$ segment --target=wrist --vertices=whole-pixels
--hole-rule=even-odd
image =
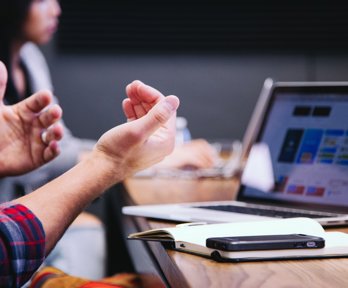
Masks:
[[[122,165],[121,161],[117,161],[117,160],[108,156],[104,153],[97,150],[93,150],[90,154],[81,161],[80,164],[86,166],[89,171],[90,169],[90,174],[96,182],[99,182],[101,186],[101,192],[113,185],[123,180],[125,176],[122,169]]]

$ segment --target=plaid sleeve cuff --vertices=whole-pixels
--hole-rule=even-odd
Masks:
[[[45,256],[45,234],[41,223],[37,217],[28,209],[23,205],[8,203],[9,204],[0,205],[0,287],[19,287],[29,280],[33,273],[39,268],[43,261]]]

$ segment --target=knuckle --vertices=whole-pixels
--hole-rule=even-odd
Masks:
[[[154,112],[154,116],[157,121],[162,124],[166,123],[168,119],[170,113],[169,108],[168,110],[165,106],[161,106],[159,110],[158,108],[155,114]]]

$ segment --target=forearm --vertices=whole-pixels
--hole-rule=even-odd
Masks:
[[[137,119],[113,128],[103,134],[89,156],[63,175],[30,194],[18,199],[17,202],[26,206],[39,218],[43,225],[46,235],[46,254],[50,251],[69,225],[84,208],[110,186],[122,180],[127,176],[152,165],[160,161],[172,151],[174,145],[175,125],[175,114],[179,104],[178,98],[174,96],[163,97],[163,99],[154,106],[146,103],[145,108],[154,107]],[[154,93],[152,88],[140,83],[135,83],[138,97],[146,98],[149,94]],[[129,102],[131,110],[135,111]]]
[[[122,180],[122,176],[118,175],[116,171],[107,165],[107,161],[103,161],[100,157],[90,157],[72,168],[61,176],[30,194],[20,198],[16,202],[26,206],[40,219],[44,228],[46,236],[46,253],[49,253],[59,239],[70,224],[89,203],[102,194],[102,192],[115,183]]]

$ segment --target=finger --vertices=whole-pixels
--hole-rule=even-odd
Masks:
[[[135,106],[135,104],[139,104],[138,99],[136,93],[137,95],[137,86],[141,84],[142,82],[138,80],[136,80],[126,86],[126,93],[128,97],[132,102]]]
[[[161,127],[161,126],[166,125],[167,121],[173,116],[174,116],[176,111],[179,106],[179,99],[175,96],[167,96],[150,110],[146,115],[137,121],[132,122],[136,125],[135,129],[141,129],[138,131],[143,131],[145,138],[147,138],[152,135],[155,131]],[[172,120],[171,126],[166,127],[175,130],[175,119]]]
[[[45,149],[43,154],[43,158],[45,162],[49,162],[50,161],[56,157],[60,154],[60,151],[59,146],[57,141],[51,141]]]
[[[202,155],[201,159],[200,157],[199,159],[202,168],[209,168],[213,166],[214,164],[214,160],[210,157],[206,155]]]
[[[38,113],[48,106],[52,101],[52,93],[49,91],[40,91],[22,101],[17,104],[18,105],[18,109],[26,109],[34,113]]]
[[[138,85],[136,87],[136,96],[137,96],[140,103],[147,103],[152,104],[157,103],[164,98],[164,95],[156,89],[139,81]]]
[[[46,131],[45,136],[45,142],[49,144],[50,142],[54,141],[58,141],[62,139],[63,135],[63,127],[61,124],[57,124],[53,126],[48,128]]]
[[[196,169],[208,168],[208,167],[205,162],[200,159],[196,157],[195,159],[188,159],[186,163],[182,163],[184,164],[180,166],[182,167],[190,167]]]
[[[40,114],[38,118],[39,118],[39,122],[40,122],[43,128],[46,128],[57,122],[57,121],[61,119],[62,115],[62,110],[58,104],[55,104],[47,110]]]
[[[150,86],[143,83],[139,83],[141,84],[137,85],[136,90],[137,91],[136,95],[141,106],[141,108],[136,106],[141,114],[140,113],[139,118],[146,114],[154,105],[164,98],[164,95],[156,89]]]
[[[138,86],[143,85],[144,85],[141,81],[137,80],[136,80],[126,86],[126,92],[132,106],[132,108],[134,112],[134,117],[132,118],[139,118],[145,115],[146,114],[146,110],[142,107],[142,102],[140,98],[139,100],[138,93]]]
[[[128,121],[132,121],[132,120],[136,119],[136,115],[134,109],[133,110],[133,105],[131,104],[131,100],[127,98],[123,100],[122,105],[124,113]]]
[[[135,112],[136,118],[140,118],[147,114],[147,110],[143,107],[143,104],[139,104],[137,105],[133,105],[133,108]]]
[[[0,102],[2,103],[4,96],[6,88],[7,80],[7,70],[4,64],[0,60]]]
[[[129,84],[126,89],[128,97],[133,105],[133,108],[137,118],[140,118],[147,114],[148,111],[157,103],[164,98],[164,95],[154,88],[150,86],[145,84],[138,80],[137,80]]]
[[[145,102],[149,103],[158,102],[158,100],[164,98],[163,94],[156,89],[138,80],[134,80],[133,82],[127,85],[126,90],[127,95],[132,101],[133,105],[139,104]]]
[[[157,103],[150,103],[152,104],[148,103],[142,103],[142,105],[143,109],[147,112],[146,113],[150,110],[152,109],[152,107]]]
[[[216,151],[209,143],[204,140],[197,139],[198,142],[192,143],[195,144],[191,147],[194,149],[201,155],[205,157],[207,159],[213,161],[214,158],[215,160],[216,155]]]

